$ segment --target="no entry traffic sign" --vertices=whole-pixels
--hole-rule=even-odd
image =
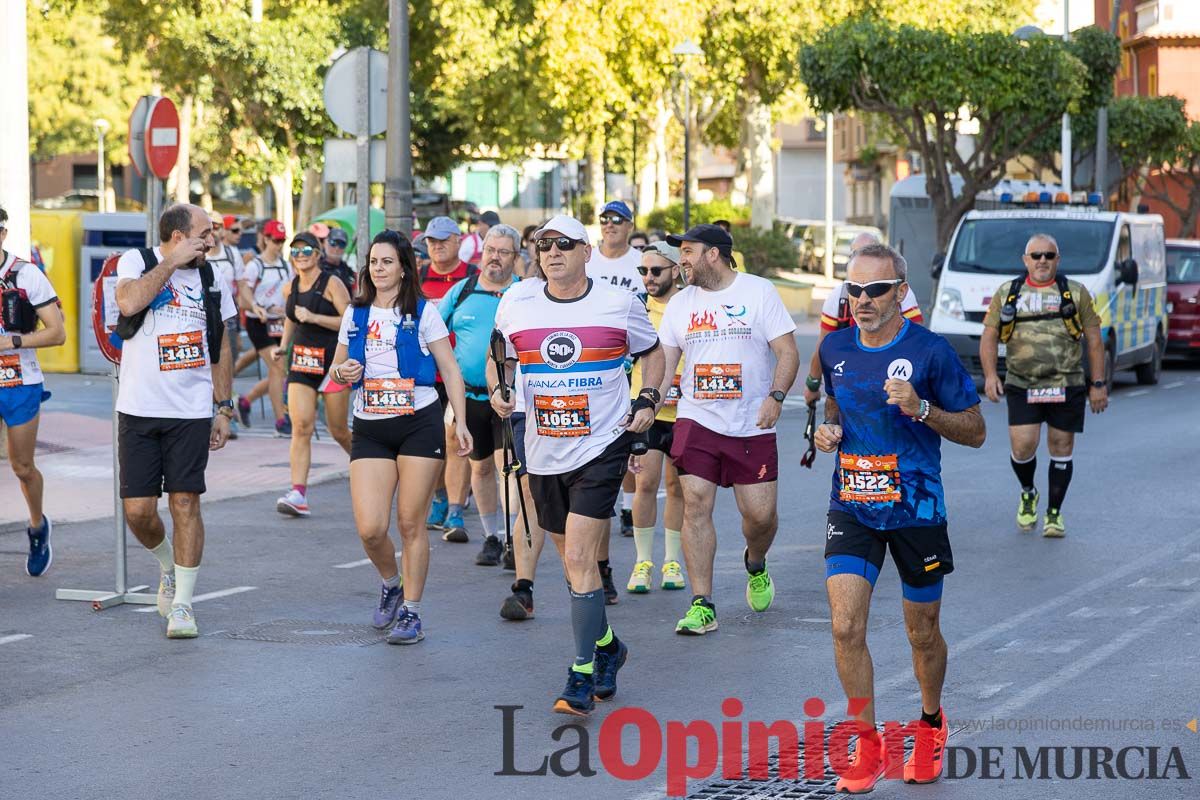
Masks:
[[[175,165],[179,154],[179,142],[180,124],[178,112],[173,102],[166,98],[160,98],[151,106],[146,123],[145,140],[147,163],[151,172],[160,179],[166,179]]]

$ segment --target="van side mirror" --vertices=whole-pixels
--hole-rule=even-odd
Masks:
[[[1136,260],[1131,257],[1120,262],[1117,266],[1117,284],[1124,283],[1133,286],[1137,285],[1139,274],[1139,268]]]
[[[943,268],[946,254],[942,252],[938,252],[933,256],[930,269],[931,275],[935,280],[939,278]]]

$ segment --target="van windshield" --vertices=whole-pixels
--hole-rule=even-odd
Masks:
[[[1062,260],[1058,269],[1065,274],[1095,274],[1103,268],[1111,248],[1113,221],[1073,219],[1002,218],[965,220],[958,234],[948,268],[956,271],[1008,274],[1021,273],[1024,268],[1021,258],[1029,237],[1035,233],[1048,233],[1058,242]]]

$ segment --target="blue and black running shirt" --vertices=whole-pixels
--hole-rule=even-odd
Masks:
[[[861,524],[880,531],[941,524],[947,517],[940,471],[940,436],[924,424],[903,414],[898,406],[888,405],[884,384],[890,377],[909,381],[919,397],[947,412],[961,412],[980,403],[974,383],[946,339],[906,320],[893,342],[880,348],[863,346],[856,327],[827,334],[819,349],[826,393],[834,399],[840,411],[843,436],[834,473],[830,509],[853,514]]]

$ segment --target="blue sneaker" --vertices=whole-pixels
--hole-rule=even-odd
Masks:
[[[29,539],[29,552],[26,563],[26,571],[29,576],[37,577],[43,575],[52,564],[52,550],[51,543],[52,523],[50,519],[43,514],[43,522],[39,529],[27,528],[27,535]]]
[[[623,641],[618,640],[618,653],[610,654],[597,649],[594,655],[594,690],[595,700],[604,701],[614,696],[617,688],[616,683],[617,672],[625,664],[628,654],[628,649]]]
[[[393,588],[382,585],[381,594],[378,606],[375,610],[373,616],[373,624],[375,628],[382,630],[393,625],[403,603],[403,586],[398,586]]]
[[[421,622],[419,616],[409,610],[406,606],[402,606],[394,626],[387,636],[387,643],[392,644],[415,644],[424,638]]]
[[[448,498],[440,499],[436,497],[432,501],[429,515],[427,519],[427,529],[442,529],[447,517],[449,508]]]
[[[467,532],[465,528],[465,523],[461,513],[452,514],[448,514],[445,518],[443,540],[448,542],[459,543],[467,543],[469,539]]]
[[[563,692],[556,701],[553,712],[585,717],[594,709],[594,682],[592,674],[582,673],[569,667],[567,685]]]

